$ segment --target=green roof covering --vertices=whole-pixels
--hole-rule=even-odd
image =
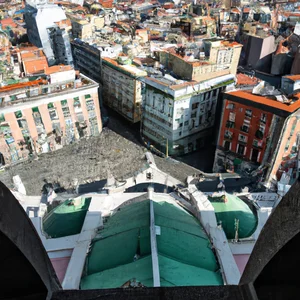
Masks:
[[[222,201],[222,197],[208,197],[214,207],[216,218],[219,224],[220,220],[221,221],[223,229],[228,239],[234,239],[236,231],[235,219],[239,220],[238,231],[238,238],[246,238],[251,236],[255,231],[257,227],[258,220],[256,215],[255,215],[246,203],[236,196],[227,193],[225,194],[226,202]]]
[[[87,257],[85,275],[81,281],[81,289],[116,288],[135,278],[139,282],[148,287],[153,286],[152,264],[150,234],[150,201],[146,200],[122,207],[104,223],[104,228],[98,232],[97,237],[93,240],[91,250]],[[211,249],[211,244],[199,222],[179,205],[164,202],[153,202],[154,206],[155,224],[161,228],[161,234],[156,236],[157,242],[161,286],[216,285],[222,285],[223,282],[216,259]]]
[[[81,198],[79,205],[74,205],[73,199],[66,200],[47,214],[43,220],[43,230],[49,237],[54,238],[62,237],[71,235],[80,234],[85,218],[87,212],[92,198]]]

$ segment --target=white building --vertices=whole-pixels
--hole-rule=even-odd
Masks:
[[[60,49],[55,49],[59,40],[63,40],[59,42],[64,50],[65,64],[73,65],[73,62],[70,44],[68,35],[64,28],[60,28],[56,23],[67,19],[64,10],[59,6],[53,3],[49,3],[45,0],[30,1],[27,1],[26,11],[24,17],[26,23],[27,33],[30,42],[36,46],[43,49],[48,61],[49,66],[56,64],[58,59],[56,56]],[[54,35],[53,31],[58,31]],[[52,31],[52,35],[48,33]]]
[[[198,83],[190,82],[179,83],[175,81],[171,81],[169,77],[159,78],[146,77],[144,81],[146,85],[146,92],[143,105],[142,124],[142,133],[144,140],[147,144],[153,144],[159,150],[164,152],[168,143],[169,154],[181,154],[191,152],[203,146],[205,142],[205,138],[213,133],[213,127],[215,123],[215,117],[218,97],[222,89],[234,82],[234,74],[229,74]]]

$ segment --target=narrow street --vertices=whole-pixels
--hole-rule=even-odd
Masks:
[[[106,108],[107,114],[109,118],[108,128],[122,136],[127,139],[141,146],[143,146],[141,142],[140,135],[140,123],[132,124],[110,108]],[[182,156],[174,157],[173,158],[190,166],[196,169],[206,172],[212,172],[213,160],[214,162],[215,148],[210,141],[206,146],[198,151],[193,152]]]

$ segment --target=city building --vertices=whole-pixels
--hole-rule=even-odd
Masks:
[[[4,31],[0,30],[0,83],[5,77],[10,76],[8,75],[12,73],[12,65],[10,49],[11,45],[10,41],[8,36]]]
[[[203,49],[169,48],[158,53],[160,62],[165,68],[160,75],[152,74],[144,79],[146,86],[143,108],[142,119],[142,126],[141,131],[145,142],[148,146],[153,145],[159,150],[170,155],[178,155],[190,152],[198,149],[204,145],[207,137],[213,135],[218,103],[218,97],[223,90],[234,83],[235,75],[241,49],[241,45],[237,43],[230,43],[225,41],[214,39],[203,40]]]
[[[283,172],[289,175],[288,183],[292,184],[298,176],[299,131],[300,133],[299,110],[300,107],[299,94],[294,94],[288,98],[283,95],[269,96],[255,95],[249,91],[242,90],[224,93],[223,111],[213,170],[217,172],[226,170],[250,174],[254,175],[261,174],[261,180],[269,184],[276,183],[280,180]]]
[[[35,1],[29,1],[25,8],[24,18],[26,25],[28,38],[31,43],[39,48],[42,48],[47,58],[48,64],[50,66],[61,63],[73,65],[73,61],[70,44],[68,31],[71,30],[71,26],[70,21],[68,21],[64,10],[59,6],[53,3],[48,3],[42,0]]]
[[[244,34],[242,38],[245,50],[245,56],[246,58],[245,65],[250,66],[255,69],[265,70],[264,64],[268,64],[271,58],[271,54],[276,50],[275,44],[275,40],[274,36],[270,35],[266,35],[260,36],[257,32],[259,29],[256,28],[256,34]],[[263,31],[263,28],[260,29]]]
[[[0,92],[1,106],[0,110],[1,118],[1,126],[0,151],[4,157],[5,163],[8,164],[26,158],[30,155],[53,151],[82,137],[86,136],[97,135],[102,129],[98,96],[98,84],[84,75],[78,73],[69,66],[52,66],[44,70],[44,76],[25,78],[16,83],[7,85],[0,88]]]
[[[173,49],[175,48],[170,48],[164,51],[159,52],[159,57],[160,63],[164,65],[168,69],[172,71],[183,80],[189,80],[202,81],[229,74],[236,74],[237,68],[242,47],[242,45],[235,42],[230,42],[219,39],[204,39],[202,48],[191,50],[183,48]]]
[[[204,146],[206,138],[212,136],[215,123],[218,99],[221,92],[228,86],[234,83],[234,75],[229,74],[205,81],[201,82],[187,82],[177,83],[166,78],[158,78],[146,77],[144,81],[146,85],[145,98],[144,96],[141,130],[144,140],[148,145],[152,144],[159,150],[166,154],[166,147],[169,155],[178,155],[190,152],[200,148]]]
[[[90,45],[77,38],[71,41],[72,51],[75,67],[79,69],[81,73],[82,73],[99,83],[101,82],[101,67],[102,63],[101,58],[101,51],[96,47]]]
[[[141,110],[143,86],[141,79],[147,76],[147,72],[140,69],[130,64],[126,64],[126,58],[129,63],[130,61],[127,56],[119,56],[118,61],[107,57],[102,57],[102,91],[103,103],[114,109],[116,111],[121,115],[133,123],[140,121],[141,117]]]
[[[20,196],[20,202],[30,217],[38,233],[61,283],[64,289],[90,289],[117,288],[134,286],[145,287],[167,287],[237,284],[241,276],[224,231],[218,226],[214,210],[211,205],[207,210],[202,204],[208,201],[207,197],[200,192],[184,189],[183,195],[180,190],[175,191],[174,187],[180,185],[179,181],[158,169],[151,154],[146,154],[149,167],[122,182],[116,180],[112,177],[108,178],[106,186],[98,193],[89,193],[59,201],[60,195],[46,209],[46,204],[37,202],[30,196]],[[249,207],[245,214],[245,224],[248,224]],[[241,229],[244,224],[241,217]]]

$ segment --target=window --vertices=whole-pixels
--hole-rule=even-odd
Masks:
[[[192,110],[197,109],[199,105],[199,103],[193,103],[192,106]]]
[[[204,99],[206,100],[210,99],[211,92],[206,92],[208,93],[205,93]]]
[[[235,108],[235,104],[231,103],[230,103],[225,107],[228,109],[234,109]]]
[[[253,146],[258,147],[262,147],[263,142],[255,139],[253,141]]]
[[[251,118],[252,118],[252,110],[248,109],[246,109],[245,112],[245,116]]]
[[[74,98],[73,106],[74,106],[75,113],[79,113],[82,112],[81,103],[79,99],[77,96],[78,99],[76,99]]]
[[[5,121],[5,119],[4,114],[0,114],[0,123]]]
[[[195,112],[191,114],[191,118],[195,118],[197,113]]]
[[[217,89],[213,90],[213,97],[216,97],[217,93]]]
[[[241,131],[242,131],[246,133],[250,132],[249,131],[249,125],[244,123],[241,127]]]
[[[182,127],[183,125],[183,123],[181,123],[180,122],[179,127]]]
[[[227,141],[224,141],[224,142],[223,146],[225,151],[227,151],[231,150],[231,142]]]
[[[236,116],[234,112],[230,112],[229,115],[229,121],[234,122],[235,122],[235,116]]]
[[[265,125],[264,124],[260,124],[259,130],[263,133],[265,132]]]
[[[245,149],[246,149],[244,145],[240,144],[238,144],[237,149],[237,153],[241,155],[244,155]]]
[[[267,117],[267,115],[263,113],[261,115],[261,120],[260,118],[261,122],[266,123]]]
[[[189,121],[185,121],[184,124],[186,127],[189,123]]]
[[[88,95],[85,95],[85,99],[89,99],[92,98],[90,94],[86,94]]]
[[[247,141],[248,137],[244,135],[240,134],[239,133],[238,139],[240,142],[247,143]]]
[[[262,138],[263,140],[263,132],[261,130],[257,130],[255,134],[255,137],[261,140]]]
[[[61,104],[63,108],[64,107],[68,105],[68,104],[67,100],[61,100]]]
[[[48,109],[50,109],[54,108],[54,107],[53,103],[48,103]]]
[[[50,109],[52,110],[49,110],[50,119],[53,120],[58,120],[58,116],[56,110],[54,109]]]
[[[255,163],[258,162],[259,156],[260,153],[258,149],[252,149],[251,160],[251,161]]]
[[[228,128],[234,128],[235,124],[235,123],[228,120],[227,119],[226,126]]]
[[[231,131],[227,130],[225,132],[224,138],[229,139],[231,140],[233,136],[233,133]]]
[[[22,118],[22,112],[21,111],[17,111],[16,113],[15,111],[15,116],[17,119]]]
[[[290,140],[288,140],[285,147],[285,151],[288,151],[290,144]]]
[[[49,103],[48,105],[48,109],[50,117],[50,118],[53,122],[53,120],[58,120],[58,115],[55,108],[53,103]]]

